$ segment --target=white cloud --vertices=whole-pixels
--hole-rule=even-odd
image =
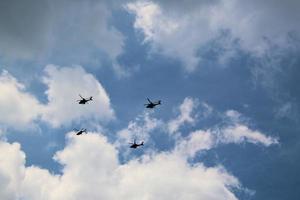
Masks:
[[[0,108],[1,112],[0,119],[0,124],[3,126],[7,126],[24,127],[29,125],[32,121],[36,119],[41,111],[42,106],[35,97],[25,90],[25,86],[19,82],[12,76],[6,71],[3,71],[0,77]]]
[[[202,199],[213,200],[222,199],[235,200],[237,199],[230,188],[240,189],[239,181],[231,175],[221,166],[211,167],[206,167],[200,163],[192,166],[188,164],[185,158],[172,153],[163,153],[150,155],[146,155],[139,159],[135,159],[125,164],[120,164],[118,160],[117,151],[114,146],[108,143],[104,136],[92,133],[81,137],[80,138],[68,133],[68,139],[67,146],[55,156],[56,161],[63,165],[63,170],[61,175],[55,175],[44,169],[37,167],[24,167],[25,158],[24,153],[17,148],[13,155],[6,156],[13,159],[7,159],[7,165],[0,166],[1,173],[8,174],[6,167],[21,169],[16,181],[20,187],[15,187],[11,178],[7,181],[0,179],[1,188],[3,191],[0,195],[1,200],[9,196],[13,199],[16,199],[16,194],[23,199],[37,200],[44,199],[52,200],[101,199],[168,199]],[[7,143],[1,142],[4,146],[0,151],[6,155],[16,146]],[[10,185],[12,190],[7,189]],[[14,155],[24,155],[18,157]]]
[[[11,144],[1,141],[0,142],[0,195],[0,199],[11,200],[19,199],[18,198],[22,182],[24,178],[25,165],[25,154],[21,151],[20,150],[20,144],[16,143]]]
[[[211,133],[210,130],[205,131],[201,130],[198,130],[191,133],[190,133],[188,137],[183,139],[178,143],[176,147],[175,152],[187,157],[194,157],[199,151],[208,150],[212,148],[216,145],[216,142],[214,134]]]
[[[166,33],[166,34],[171,33],[176,30],[177,30],[178,27],[175,21],[172,21],[166,18],[162,18],[160,17],[164,17],[161,9],[158,5],[151,2],[138,2],[134,3],[130,3],[124,8],[127,8],[129,12],[130,11],[136,14],[136,20],[134,24],[134,27],[138,29],[142,29],[144,32],[146,41],[154,39],[157,35],[156,34],[158,30],[161,34]]]
[[[205,102],[201,102],[200,107],[201,105],[201,117],[205,118],[212,114],[213,110],[213,107],[208,104]]]
[[[134,25],[136,29],[141,30],[145,36],[146,41],[151,42],[154,51],[182,60],[185,68],[189,71],[195,69],[201,57],[197,56],[197,50],[206,44],[220,37],[224,30],[230,33],[230,40],[223,40],[222,46],[226,51],[224,57],[232,56],[233,41],[237,39],[241,48],[256,55],[262,55],[271,43],[281,47],[289,46],[288,38],[292,31],[298,38],[300,34],[300,29],[298,25],[300,18],[299,9],[300,3],[296,0],[290,0],[283,3],[279,0],[258,1],[260,0],[245,2],[236,0],[196,1],[190,0],[183,3],[176,1],[158,1],[137,1],[133,3],[128,3],[126,9],[136,16]]]
[[[228,117],[229,120],[234,123],[238,123],[238,122],[242,121],[242,117],[241,113],[240,113],[235,110],[228,110],[225,112],[225,116]]]
[[[127,127],[117,132],[118,141],[118,145],[120,145],[125,143],[126,145],[128,142],[132,142],[135,138],[137,141],[141,140],[145,142],[149,141],[150,136],[150,132],[151,132],[157,128],[161,127],[162,123],[163,122],[155,118],[151,117],[149,112],[144,112],[143,114],[137,117],[132,121],[130,121]]]
[[[189,165],[186,161],[180,157],[168,154],[159,154],[145,160],[139,161],[133,161],[125,165],[121,166],[120,171],[122,177],[120,181],[121,185],[121,199],[182,199],[205,199],[209,200],[216,199],[237,199],[234,194],[230,191],[229,187],[235,188],[239,188],[239,184],[238,180],[223,169],[218,167],[207,168],[200,164],[193,167]],[[136,188],[140,188],[137,195]]]
[[[151,139],[153,133],[154,135],[156,130],[163,129],[164,126],[163,121],[160,120],[151,116],[151,113],[147,112],[144,112],[144,113],[140,115],[133,120],[129,122],[127,127],[118,131],[116,134],[117,138],[114,144],[122,153],[122,157],[127,161],[130,157],[132,151],[127,147],[129,147],[129,143],[132,143],[135,139],[137,143],[143,142],[147,145],[148,149],[152,146],[151,145],[152,140]]]
[[[222,129],[222,134],[219,139],[219,142],[226,143],[240,143],[247,142],[257,144],[261,144],[267,146],[269,146],[273,144],[278,144],[278,139],[268,136],[267,136],[262,133],[258,131],[249,129],[247,126],[241,124],[237,124],[237,125],[230,127],[226,127],[223,131]]]
[[[35,166],[25,167],[25,155],[20,149],[20,145],[16,143],[10,144],[0,140],[0,199],[26,199],[35,200],[46,199],[50,200],[103,199],[177,199],[205,199],[209,200],[226,199],[233,200],[237,199],[232,189],[246,192],[250,191],[241,186],[238,179],[229,173],[221,166],[205,167],[202,162],[190,164],[188,160],[200,152],[209,150],[223,144],[248,142],[267,146],[278,143],[277,139],[251,129],[245,125],[241,124],[239,120],[233,121],[233,125],[205,130],[195,130],[186,137],[181,137],[175,141],[175,147],[163,152],[145,151],[143,156],[136,158],[129,158],[127,162],[121,164],[118,157],[127,153],[124,149],[119,149],[121,143],[140,134],[149,139],[149,133],[156,128],[164,128],[161,121],[150,117],[149,113],[145,113],[129,123],[128,127],[117,133],[117,143],[109,144],[106,137],[99,133],[90,132],[86,135],[76,136],[74,132],[68,133],[65,148],[55,154],[54,159],[63,167],[60,174],[54,174],[45,169]],[[193,102],[187,97],[181,107],[181,113],[190,113]],[[231,109],[224,114],[240,118],[241,114]]]
[[[136,20],[134,24],[135,28],[142,31],[144,33],[146,41],[151,42],[154,51],[158,51],[168,56],[180,58],[183,62],[187,70],[192,71],[196,66],[200,59],[196,56],[196,51],[203,42],[204,41],[211,39],[212,35],[208,34],[205,32],[200,32],[196,26],[190,22],[190,20],[195,21],[198,19],[193,16],[177,16],[173,14],[169,17],[162,8],[158,4],[151,2],[137,2],[127,4],[127,10],[134,13],[136,16]],[[201,28],[206,29],[208,28],[205,22]]]
[[[198,101],[195,99],[191,99],[193,98],[186,97],[183,102],[179,107],[179,109],[180,113],[178,117],[169,121],[168,124],[168,129],[170,133],[174,133],[178,131],[181,126],[185,124],[194,124],[196,119],[196,115],[193,113],[197,107],[198,105]]]
[[[234,126],[224,127],[220,129],[197,130],[191,133],[185,138],[180,138],[177,143],[174,153],[184,156],[188,158],[193,158],[197,153],[205,150],[209,150],[215,148],[219,145],[224,144],[229,144],[231,143],[236,144],[247,143],[245,142],[256,144],[260,144],[266,146],[274,145],[279,143],[277,138],[271,137],[272,136],[267,136],[263,133],[259,131],[253,130],[245,125],[241,124],[237,124]]]
[[[266,146],[274,145],[279,143],[278,138],[267,135],[260,131],[249,128],[245,122],[243,122],[243,118],[242,114],[234,110],[229,110],[224,113],[225,116],[229,117],[229,121],[226,125],[216,126],[209,129],[203,130],[199,129],[190,133],[185,137],[179,136],[176,141],[177,142],[174,151],[174,153],[184,156],[188,158],[193,158],[198,152],[215,148],[219,145],[224,144],[228,144],[232,143],[237,144],[246,143],[260,144]],[[228,119],[225,120],[228,121]]]
[[[88,73],[80,66],[72,67],[63,67],[59,68],[58,66],[50,65],[45,67],[46,77],[44,77],[44,81],[48,88],[46,92],[49,101],[45,108],[42,119],[49,122],[54,126],[58,126],[78,120],[83,119],[92,118],[98,121],[106,121],[111,119],[114,117],[114,113],[110,105],[110,100],[107,93],[101,84],[93,75]],[[75,100],[80,99],[79,94],[85,97],[93,96],[93,101],[85,105],[79,105]]]
[[[188,157],[192,157],[196,155],[197,152],[210,149],[222,144],[234,143],[238,144],[246,142],[268,146],[279,143],[277,138],[265,135],[265,134],[257,130],[253,130],[247,126],[247,119],[242,114],[235,110],[228,110],[220,116],[225,116],[225,121],[209,129],[205,130],[200,129],[192,132],[186,137],[182,137],[181,134],[176,134],[174,139],[178,141],[175,150],[175,152]],[[201,102],[201,112],[194,113],[199,106],[200,108],[198,100],[187,97],[179,107],[180,113],[178,117],[169,121],[167,124],[168,132],[171,133],[176,133],[182,125],[186,124],[193,125],[198,116],[207,117],[213,112],[213,108],[209,105],[207,103]],[[226,125],[221,125],[225,122]],[[216,113],[219,115],[221,113]]]
[[[219,130],[217,130],[218,138],[219,142],[224,143],[240,143],[247,142],[257,144],[261,144],[267,146],[269,146],[273,144],[277,144],[279,143],[277,138],[265,135],[265,134],[260,131],[250,129],[247,125],[247,119],[240,113],[234,110],[228,110],[225,112],[225,116],[229,118],[229,125],[223,127]]]
[[[0,117],[0,124],[6,127],[21,128],[32,124],[35,120],[40,119],[45,121],[56,127],[69,124],[80,120],[89,119],[93,119],[93,122],[106,122],[114,118],[114,112],[111,106],[109,96],[101,84],[93,75],[88,73],[80,66],[72,67],[60,67],[49,64],[45,69],[46,76],[43,76],[44,82],[48,88],[46,92],[48,100],[47,104],[40,103],[38,99],[25,90],[25,86],[17,81],[16,79],[5,71],[0,75],[0,108],[2,113]],[[93,101],[86,105],[80,105],[75,101],[79,98],[78,94],[85,96],[93,96]]]
[[[45,199],[49,200],[106,199],[149,199],[200,199],[215,200],[223,199],[238,200],[233,191],[249,191],[241,186],[238,179],[232,175],[222,166],[205,167],[202,162],[190,164],[188,160],[200,152],[209,150],[223,144],[248,142],[267,146],[278,143],[277,139],[267,136],[261,132],[252,130],[237,120],[233,125],[213,129],[192,131],[187,137],[182,137],[175,141],[175,147],[163,152],[145,151],[143,156],[136,158],[130,158],[128,162],[120,163],[119,156],[127,153],[122,149],[118,151],[119,143],[110,144],[105,136],[99,133],[92,132],[77,137],[74,132],[68,133],[66,139],[66,146],[55,154],[54,160],[62,166],[62,171],[58,174],[54,174],[43,168],[36,166],[25,167],[25,154],[21,151],[18,143],[10,144],[0,140],[0,199],[25,199],[36,200]],[[122,140],[130,139],[138,134],[142,134],[145,138],[149,137],[149,133],[156,128],[163,128],[163,122],[149,116],[149,113],[145,113],[129,123],[128,127],[118,133],[117,138]],[[196,101],[190,98],[186,98],[180,108],[181,116],[190,116]],[[240,118],[241,114],[233,110],[224,112],[229,116]],[[60,71],[55,66],[51,66],[49,70]],[[69,68],[61,68],[70,73]],[[81,68],[76,68],[75,72],[82,70]]]
[[[241,116],[241,114],[235,110],[227,110],[225,113],[225,115],[235,121],[239,120]]]

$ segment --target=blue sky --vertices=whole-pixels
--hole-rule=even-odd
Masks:
[[[10,1],[0,3],[0,98],[0,199],[48,199],[52,200],[69,199],[215,199],[296,199],[299,195],[299,173],[300,161],[297,155],[300,149],[299,134],[299,72],[300,58],[299,2],[295,0],[283,2],[278,0],[240,2],[235,0],[197,1],[72,1],[66,0],[58,2],[31,0],[25,3]],[[162,100],[162,105],[152,110],[147,110],[143,105],[148,97],[154,100]],[[134,150],[129,149],[128,145],[134,138],[145,141],[145,147]],[[77,105],[78,94],[94,97],[94,101],[86,105]],[[88,135],[75,136],[74,128],[88,128]]]

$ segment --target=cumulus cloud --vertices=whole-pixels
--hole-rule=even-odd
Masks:
[[[111,106],[109,96],[101,84],[93,75],[88,73],[80,66],[72,67],[60,67],[52,65],[48,65],[45,69],[45,76],[43,76],[43,80],[47,87],[46,93],[48,100],[47,104],[42,104],[38,99],[25,90],[25,86],[17,81],[15,78],[5,71],[4,70],[0,77],[0,87],[1,91],[0,96],[0,106],[2,114],[0,118],[0,124],[4,126],[19,128],[32,124],[36,120],[40,119],[45,121],[56,127],[69,124],[80,120],[91,119],[97,122],[106,122],[114,118],[114,112]],[[84,106],[80,105],[75,101],[79,98],[78,94],[85,96],[93,96],[93,102]]]
[[[0,119],[0,124],[3,126],[9,126],[24,127],[31,123],[32,121],[36,119],[41,112],[42,106],[35,97],[25,90],[26,89],[24,85],[16,80],[15,78],[6,71],[3,71],[0,76],[0,108],[1,112]]]
[[[51,200],[102,199],[189,199],[205,199],[212,200],[223,199],[236,200],[237,198],[233,191],[243,191],[247,194],[248,190],[242,187],[238,179],[228,172],[223,166],[219,165],[208,167],[201,162],[190,164],[190,159],[195,157],[197,153],[209,150],[223,144],[239,144],[245,142],[267,146],[278,143],[278,140],[259,131],[250,128],[239,120],[243,116],[235,110],[228,110],[224,115],[233,119],[232,124],[221,127],[216,126],[206,130],[197,129],[184,137],[180,136],[175,139],[175,146],[171,147],[167,151],[158,152],[153,149],[144,152],[142,156],[128,159],[122,164],[120,160],[127,152],[120,147],[120,143],[125,143],[138,135],[147,140],[151,138],[150,132],[157,128],[164,130],[163,121],[151,117],[149,113],[144,113],[129,123],[128,127],[117,132],[116,142],[110,144],[106,137],[100,133],[94,132],[77,137],[74,132],[66,134],[66,146],[61,150],[55,153],[53,159],[63,167],[60,174],[54,174],[38,166],[25,166],[25,154],[21,151],[18,143],[11,144],[0,140],[0,199],[27,199],[34,200],[47,199]],[[180,116],[189,116],[194,110],[196,99],[186,98],[180,106]],[[50,70],[61,70],[54,66],[50,66]],[[205,108],[209,107],[211,112],[212,107],[206,104]],[[69,72],[68,69],[60,68]],[[135,188],[139,188],[138,193]]]
[[[52,174],[47,170],[35,166],[27,167],[24,166],[25,159],[24,154],[15,144],[9,144],[1,141],[2,152],[8,155],[7,152],[15,150],[9,157],[14,158],[17,162],[12,159],[6,160],[7,165],[1,165],[1,174],[7,174],[6,167],[12,165],[18,169],[23,169],[18,172],[17,182],[21,187],[15,187],[11,179],[6,180],[0,179],[3,191],[0,195],[1,199],[9,196],[14,200],[16,193],[22,199],[42,199],[57,200],[64,199],[68,200],[85,199],[197,199],[201,198],[210,200],[225,199],[236,200],[236,197],[230,188],[240,189],[240,184],[237,178],[228,173],[222,166],[210,167],[206,167],[200,163],[192,166],[187,162],[185,158],[171,153],[163,153],[151,155],[147,155],[124,164],[120,164],[118,160],[117,151],[113,145],[109,144],[104,136],[94,133],[80,137],[80,138],[68,133],[68,142],[66,147],[61,151],[56,153],[55,158],[63,166],[62,175]],[[13,190],[8,190],[7,186],[11,186]],[[138,193],[136,188],[139,188]]]
[[[197,109],[198,103],[197,99],[193,99],[189,97],[186,97],[183,102],[179,107],[179,112],[180,112],[178,117],[169,121],[168,124],[168,129],[170,133],[174,133],[178,131],[181,126],[185,124],[191,124],[195,123],[196,117],[194,114],[196,107]]]
[[[111,119],[114,117],[114,113],[110,105],[110,100],[107,93],[101,84],[93,75],[88,73],[80,66],[70,67],[63,67],[59,68],[58,66],[48,65],[45,69],[46,75],[44,78],[44,82],[48,87],[46,94],[48,98],[48,102],[46,106],[42,117],[45,121],[49,122],[54,126],[59,126],[74,121],[82,119],[92,118],[98,121],[106,121]],[[93,96],[93,101],[86,105],[78,105],[75,99],[80,99],[79,94],[85,97]]]
[[[126,4],[126,9],[135,15],[135,20],[134,27],[142,32],[145,36],[145,41],[150,42],[155,52],[159,52],[171,57],[178,58],[183,62],[185,68],[189,71],[193,71],[200,61],[201,57],[197,56],[197,51],[210,42],[220,38],[229,37],[221,42],[226,54],[232,55],[232,49],[235,49],[234,41],[238,41],[239,46],[244,50],[261,56],[269,47],[270,42],[279,47],[288,47],[291,32],[298,38],[300,34],[298,23],[300,19],[299,9],[300,3],[296,0],[291,0],[284,2],[277,0],[273,1],[269,0],[264,2],[256,0],[255,1],[243,2],[236,0],[194,1],[192,0],[183,2],[177,1],[138,1]],[[223,32],[228,32],[229,36],[225,34]]]
[[[138,116],[134,120],[130,121],[127,127],[117,132],[118,144],[127,144],[128,142],[132,142],[134,139],[139,140],[146,142],[149,140],[150,136],[150,132],[158,128],[161,128],[163,123],[161,120],[151,117],[150,113],[148,112],[144,112],[143,114]]]
[[[208,150],[212,148],[216,145],[216,142],[214,134],[209,130],[203,131],[205,130],[198,130],[189,134],[187,138],[181,139],[181,140],[177,145],[175,151],[177,153],[187,157],[194,157],[196,154],[197,153],[202,150]]]
[[[13,200],[18,199],[23,179],[24,179],[25,165],[25,154],[20,149],[20,144],[16,143],[11,144],[1,141],[0,142],[0,194],[0,198],[2,199],[9,200]]]

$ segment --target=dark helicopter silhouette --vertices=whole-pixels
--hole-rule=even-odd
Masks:
[[[87,101],[92,101],[93,99],[93,97],[92,96],[88,98],[83,98],[80,94],[78,95],[82,98],[81,99],[76,101],[80,103],[78,104],[85,104],[89,102]]]
[[[145,107],[147,108],[151,108],[151,109],[158,105],[161,105],[161,100],[156,101],[158,102],[152,102],[148,97],[147,99],[149,103],[143,105],[147,106]]]
[[[88,130],[84,129],[79,130],[75,129],[76,133],[76,135],[80,135],[84,133],[88,134],[87,133],[87,131]]]
[[[139,147],[139,146],[143,146],[144,144],[143,140],[140,144],[136,143],[136,142],[135,138],[133,143],[128,143],[131,144],[130,147],[130,148],[134,148],[135,149]]]

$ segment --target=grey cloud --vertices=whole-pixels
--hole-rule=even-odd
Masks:
[[[159,3],[163,8],[172,12],[172,11],[183,12],[181,11],[188,12],[197,9],[198,9],[205,6],[214,5],[220,2],[220,0],[181,0],[177,1],[171,0],[156,0],[152,1],[155,2]]]
[[[50,26],[51,22],[50,15],[50,9],[49,4],[45,1],[32,0],[24,1],[12,0],[10,1],[0,1],[0,41],[1,47],[0,54],[3,56],[13,58],[28,58],[39,53],[41,49],[44,49],[47,42],[51,28]]]
[[[114,4],[109,1],[74,1],[68,0],[56,1],[42,0],[18,1],[14,0],[12,1],[1,1],[0,6],[0,45],[1,43],[0,55],[3,59],[10,60],[17,60],[21,59],[34,60],[44,60],[48,59],[61,61],[65,64],[69,64],[87,62],[99,63],[100,56],[95,56],[96,53],[106,55],[114,64],[117,56],[122,53],[123,39],[123,35],[117,30],[109,24],[109,21]]]

